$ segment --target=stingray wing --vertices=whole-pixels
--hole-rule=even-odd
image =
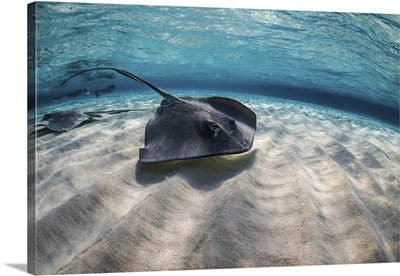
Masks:
[[[256,114],[244,105],[237,101],[232,99],[219,97],[203,98],[197,98],[185,97],[179,102],[175,101],[163,100],[155,115],[147,124],[145,134],[145,147],[140,150],[140,162],[158,162],[187,159],[228,154],[241,153],[250,150],[252,146],[256,129]]]

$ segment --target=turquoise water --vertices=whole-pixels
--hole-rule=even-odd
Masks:
[[[29,107],[34,107],[35,87],[38,107],[56,104],[69,98],[53,99],[80,89],[92,91],[115,85],[117,89],[108,95],[116,95],[121,92],[151,93],[145,88],[111,72],[103,72],[74,79],[65,86],[59,87],[62,81],[79,71],[94,67],[112,66],[129,71],[173,94],[175,90],[186,89],[191,92],[212,90],[269,96],[325,106],[365,115],[397,126],[399,118],[399,15],[358,14],[256,10],[252,9],[221,9],[63,3],[38,3],[29,9],[29,20],[37,25],[30,24],[29,73]],[[78,99],[92,99],[95,94],[89,93]]]
[[[399,262],[399,73],[400,15],[392,15],[273,11],[248,9],[219,9],[39,2],[29,6],[28,91],[28,163],[29,224],[37,238],[29,241],[28,268],[36,274],[79,273],[298,265]],[[257,114],[256,133],[252,149],[245,154],[147,164],[140,162],[140,149],[146,145],[146,126],[160,104],[161,96],[147,87],[111,70],[94,71],[74,77],[61,87],[64,81],[78,72],[95,67],[116,67],[130,72],[178,97],[189,96],[201,97],[220,96],[239,100]],[[53,134],[42,126],[33,126],[47,113],[59,110],[101,111],[115,109],[134,110],[84,122],[75,129]],[[199,130],[185,126],[180,129],[191,133]]]

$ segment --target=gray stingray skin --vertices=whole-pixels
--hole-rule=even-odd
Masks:
[[[87,120],[99,118],[97,115],[92,115],[88,113],[80,111],[66,110],[68,111],[58,111],[44,115],[41,121],[36,124],[36,126],[42,125],[46,127],[50,130],[56,132],[61,132],[70,130],[81,124],[83,122]]]
[[[94,68],[82,71],[65,80],[62,85],[75,76],[89,71],[100,70],[113,70],[150,88],[164,97],[153,118],[148,121],[145,132],[145,146],[139,150],[139,161],[144,162],[159,162],[188,159],[211,156],[240,153],[250,150],[252,146],[256,129],[256,114],[250,109],[236,100],[222,97],[199,98],[187,97],[178,98],[126,71],[110,67],[104,68]]]
[[[239,102],[231,99],[218,97],[204,98],[197,98],[183,97],[183,101],[173,102],[164,99],[153,117],[147,124],[145,134],[145,147],[140,149],[139,156],[141,162],[157,162],[177,160],[246,152],[252,147],[255,132],[256,116],[251,110],[246,108]]]
[[[78,126],[85,121],[92,120],[100,119],[103,117],[99,114],[116,114],[125,112],[136,111],[143,111],[146,109],[127,109],[125,110],[119,110],[97,111],[79,111],[71,110],[57,111],[50,113],[44,115],[42,120],[37,123],[36,126],[40,126],[40,125],[44,126],[50,130],[54,132],[62,132],[70,130]]]

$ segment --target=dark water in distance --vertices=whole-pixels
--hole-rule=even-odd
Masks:
[[[366,115],[397,125],[399,121],[399,21],[400,15],[280,11],[247,9],[228,9],[86,4],[66,3],[39,3],[29,7],[31,24],[29,41],[33,47],[35,37],[37,46],[29,49],[29,73],[33,72],[36,63],[37,73],[36,79],[38,105],[52,103],[53,99],[84,87],[90,90],[115,84],[116,92],[131,90],[137,93],[140,86],[123,77],[118,77],[112,72],[95,73],[94,78],[105,77],[94,81],[88,77],[75,79],[61,88],[60,82],[79,71],[94,67],[117,67],[131,72],[172,93],[174,88],[218,89],[243,93],[258,94],[318,104]],[[35,91],[35,75],[30,73],[29,92]],[[34,106],[34,92],[28,96],[29,108]]]

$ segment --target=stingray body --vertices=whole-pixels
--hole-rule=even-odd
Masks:
[[[41,121],[39,121],[35,126],[44,126],[50,130],[54,132],[62,132],[70,130],[78,126],[86,121],[91,121],[103,118],[102,117],[101,114],[115,114],[125,112],[133,111],[137,111],[140,109],[130,109],[128,110],[114,110],[104,111],[90,112],[71,110],[57,111],[50,113],[44,115]]]
[[[74,111],[68,110],[70,111],[58,111],[50,113],[44,115],[41,121],[36,124],[38,126],[42,125],[46,127],[50,130],[56,132],[60,132],[67,131],[79,125],[83,122],[87,120],[96,119],[96,116],[91,115],[84,112],[78,111]]]
[[[147,122],[145,133],[145,146],[139,150],[139,161],[144,162],[160,162],[239,153],[245,152],[251,149],[256,129],[256,115],[252,110],[236,100],[222,97],[199,98],[187,97],[178,98],[134,75],[122,69],[108,68],[95,68],[82,71],[67,79],[63,84],[76,75],[95,70],[113,70],[151,88],[164,98],[155,113],[154,117]]]
[[[154,117],[150,119],[146,127],[145,136],[145,147],[140,150],[140,160],[143,162],[154,162],[175,160],[245,152],[251,148],[254,136],[254,132],[252,126],[255,122],[255,118],[244,108],[241,103],[231,99],[217,97],[207,98],[196,98],[184,97],[178,102],[163,100],[157,110]]]
[[[65,97],[69,98],[82,96],[90,94],[90,92],[86,89],[79,89],[75,91],[74,91],[62,96],[53,98],[55,100],[57,100]]]
[[[94,92],[96,96],[97,97],[98,97],[104,94],[113,92],[115,89],[116,88],[115,85],[111,85],[106,88],[95,90]]]

